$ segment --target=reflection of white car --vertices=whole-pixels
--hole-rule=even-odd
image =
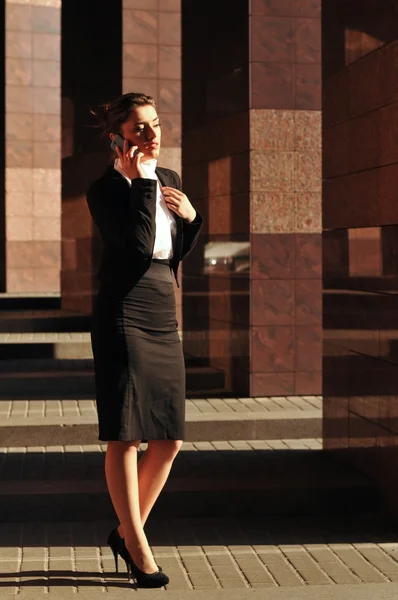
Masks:
[[[204,257],[205,267],[205,273],[220,272],[248,272],[250,264],[250,246],[249,242],[234,242],[230,241],[224,242],[216,241],[218,242],[209,242],[205,247]]]

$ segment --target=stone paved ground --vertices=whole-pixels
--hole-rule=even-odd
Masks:
[[[384,523],[365,517],[356,520],[286,519],[178,519],[148,523],[147,531],[156,560],[170,576],[171,582],[167,587],[168,592],[186,591],[188,599],[194,590],[205,590],[211,593],[223,590],[251,590],[283,588],[291,591],[290,599],[295,600],[294,588],[298,590],[315,586],[343,588],[347,585],[398,583],[398,536]],[[77,592],[93,591],[99,596],[117,589],[127,591],[131,588],[122,565],[119,575],[115,573],[113,557],[106,543],[106,535],[115,522],[76,523],[16,523],[0,524],[0,598],[23,592],[23,597],[31,592],[56,596],[60,592],[65,599]]]
[[[322,406],[322,398],[318,396],[288,396],[283,397],[232,398],[194,399],[186,401],[187,420],[201,418],[204,414],[206,417],[231,419],[235,416],[239,419],[255,417],[260,418],[271,418],[277,413],[281,415],[289,415],[294,413],[296,417],[305,417],[314,414],[321,414]],[[52,417],[73,418],[76,423],[84,419],[90,418],[95,422],[97,418],[94,400],[78,399],[20,400],[2,399],[0,403],[0,417],[3,425],[13,422],[47,419]]]

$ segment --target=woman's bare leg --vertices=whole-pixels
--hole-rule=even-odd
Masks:
[[[108,489],[116,513],[122,526],[126,546],[132,558],[139,568],[145,572],[152,573],[158,569],[149,546],[141,521],[139,491],[137,461],[137,454],[140,441],[129,442],[109,441],[105,461],[105,472]]]
[[[140,511],[142,526],[144,526],[152,508],[160,494],[167,480],[174,460],[182,445],[182,441],[174,440],[152,440],[148,442],[148,447],[144,454],[138,462],[138,479],[139,491]],[[119,534],[124,537],[123,527],[119,525]]]
[[[173,462],[181,447],[183,441],[167,440],[153,440],[148,442],[148,447],[143,456],[138,463],[139,497],[140,495],[140,509],[142,525],[144,526],[150,513],[168,478]]]

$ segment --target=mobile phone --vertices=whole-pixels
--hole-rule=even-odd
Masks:
[[[116,152],[116,147],[120,148],[123,153],[124,149],[124,143],[125,139],[119,134],[115,134],[115,136],[112,142],[111,143],[111,147],[114,152]],[[133,158],[139,151],[138,147],[137,147],[133,154]],[[131,148],[131,144],[129,142],[128,145],[128,149]]]
[[[123,152],[124,148],[124,139],[120,134],[116,134],[114,138],[111,143],[111,146],[112,150],[116,152],[116,147],[119,147]]]

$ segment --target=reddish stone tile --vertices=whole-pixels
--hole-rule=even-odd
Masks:
[[[321,64],[321,23],[319,19],[307,18],[297,18],[295,21],[295,62],[302,63]]]
[[[396,102],[381,109],[381,125],[379,137],[380,151],[380,165],[385,165],[398,162],[398,151],[394,132],[397,131],[398,121],[398,103]]]
[[[9,191],[7,194],[7,217],[26,217],[33,216],[33,194],[26,190],[25,191],[17,192]]]
[[[291,17],[279,17],[253,16],[251,20],[251,62],[261,62],[288,63],[293,62],[294,56],[294,19]]]
[[[156,79],[158,75],[158,49],[156,45],[134,44],[126,43],[123,47],[123,73],[125,77],[132,78],[152,78]]]
[[[320,18],[321,14],[321,0],[295,0],[295,14],[298,16],[303,17]]]
[[[7,114],[12,113],[25,113],[25,114],[33,112],[32,106],[33,108],[32,98],[31,94],[25,92],[27,91],[25,86],[7,85],[5,86],[6,102],[6,110]]]
[[[75,270],[77,267],[76,239],[66,239],[68,240],[62,239],[62,266],[63,270]]]
[[[321,66],[320,64],[295,64],[295,108],[298,110],[321,110],[321,91],[322,87]]]
[[[38,217],[34,219],[33,226],[33,239],[37,241],[59,241],[61,238],[61,222],[59,217]]]
[[[322,156],[319,151],[312,152],[308,151],[304,152],[295,152],[295,182],[294,191],[299,192],[305,191],[312,192],[320,192],[322,188],[322,163],[321,165]]]
[[[360,116],[349,121],[349,172],[355,172],[374,169],[380,165],[381,146],[380,145],[382,121],[382,115],[381,111],[374,111]]]
[[[7,268],[11,270],[17,269],[32,268],[34,267],[35,257],[33,250],[34,242],[30,241],[9,241],[7,244]]]
[[[6,31],[6,45],[5,47],[6,57],[21,58],[30,58],[32,54],[32,37],[29,32],[11,31]]]
[[[60,88],[61,78],[61,70],[59,61],[39,60],[32,60],[33,68],[33,85],[36,87],[45,87]]]
[[[158,38],[158,14],[156,11],[142,10],[123,10],[123,43],[146,44],[157,44]]]
[[[266,373],[289,372],[294,370],[294,335],[292,326],[270,326],[266,327],[253,327],[251,331],[251,371],[257,373]]]
[[[251,15],[262,15],[285,16],[294,16],[294,0],[251,0]]]
[[[267,192],[263,193],[251,193],[251,233],[264,233],[275,234],[279,233],[290,234],[294,232],[295,223],[295,199],[294,194]]]
[[[34,291],[41,292],[59,292],[61,288],[60,275],[60,268],[52,269],[46,268],[48,269],[34,269]]]
[[[158,2],[158,10],[161,12],[180,12],[181,10],[181,0],[162,0]]]
[[[251,275],[252,279],[293,279],[294,267],[294,234],[251,234]]]
[[[323,147],[322,151],[323,171],[323,175],[326,179],[331,178],[335,178],[340,175],[346,174],[350,172],[350,147],[349,134],[350,136],[349,122],[345,121],[323,131]]]
[[[252,63],[251,68],[251,74],[252,78],[251,85],[251,108],[294,109],[294,88],[293,65],[288,63],[283,64],[263,63]]]
[[[30,59],[26,58],[6,58],[6,79],[8,85],[23,86],[30,86],[32,83],[32,63]]]
[[[379,85],[369,85],[369,81],[379,81],[380,73],[384,68],[384,64],[381,63],[381,55],[378,51],[367,56],[366,60],[360,60],[351,65],[349,72],[349,88],[348,92],[350,117],[354,117],[366,112],[373,110],[380,106],[382,103],[381,89]]]
[[[32,91],[33,93],[33,112],[36,114],[44,114],[61,115],[61,99],[60,90],[56,88],[44,87],[34,87]]]
[[[250,203],[248,194],[237,194],[233,195],[222,195],[209,198],[209,211],[207,219],[208,227],[208,233],[213,234],[238,233],[247,233],[249,229],[249,212]]]
[[[297,279],[295,282],[295,323],[300,325],[311,324],[318,324],[322,323],[322,281],[319,279]]]
[[[295,233],[295,278],[305,279],[312,278],[317,279],[322,277],[322,237],[321,233]]]
[[[322,375],[321,371],[316,372],[315,371],[307,373],[294,373],[294,384],[295,388],[294,393],[297,395],[322,395]]]
[[[55,269],[59,270],[61,266],[61,249],[58,241],[42,241],[38,242],[32,242],[33,264],[34,268],[47,269]]]
[[[7,241],[28,241],[33,240],[33,221],[32,217],[8,217],[6,221],[6,237]]]
[[[7,166],[10,168],[28,168],[33,166],[33,146],[32,142],[28,141],[20,141],[8,140],[7,143]]]
[[[316,193],[308,192],[295,195],[295,233],[320,233],[322,230],[322,196],[320,192]]]
[[[295,148],[295,115],[294,111],[287,111],[268,109],[260,110],[252,109],[250,112],[250,148],[253,150],[274,151],[278,150],[293,151]]]
[[[128,9],[138,9],[157,10],[158,6],[158,0],[123,0],[123,8]]]
[[[61,33],[61,10],[57,8],[41,6],[32,6],[32,26],[33,32],[40,33],[48,33],[57,34]]]
[[[7,273],[6,277],[7,281],[7,292],[30,292],[34,291],[34,269],[22,268],[24,269],[7,269]]]
[[[6,12],[5,10],[6,18],[6,31],[19,31],[30,32],[32,28],[32,7],[29,5],[22,5],[11,3],[7,3]]]
[[[291,280],[286,281],[282,280],[253,280],[251,283],[251,322],[252,326],[278,325],[290,325],[294,323],[294,282]]]
[[[250,396],[258,396],[262,397],[267,396],[285,396],[294,394],[294,373],[270,373],[264,374],[252,373],[250,377]]]
[[[379,222],[382,224],[394,224],[398,222],[398,204],[396,201],[396,194],[398,187],[398,164],[396,163],[391,165],[385,166],[378,170],[379,178],[379,185],[378,208]],[[373,198],[378,198],[374,194]]]
[[[294,149],[297,151],[312,151],[321,153],[322,147],[322,132],[321,128],[322,124],[321,111],[294,111]]]
[[[159,98],[159,82],[157,79],[137,78],[131,78],[123,77],[123,93],[137,92],[141,92],[147,95],[153,97],[157,101]]]
[[[176,147],[180,146],[181,142],[181,114],[164,113],[158,112],[162,126],[162,145],[168,147]]]
[[[61,148],[59,142],[48,142],[44,143],[38,142],[34,142],[33,149],[33,168],[50,168],[52,169],[61,168]]]
[[[396,75],[398,67],[398,41],[397,41],[387,45],[376,54],[380,54],[380,61],[383,67],[379,72],[379,86],[380,92],[382,105],[385,105],[394,102],[398,100],[398,79]]]
[[[53,194],[49,193],[35,193],[33,197],[33,215],[36,217],[61,217],[61,203],[60,190],[57,194],[56,190]]]
[[[32,120],[32,114],[11,113],[6,115],[6,135],[8,140],[25,141],[32,141],[32,131],[33,127]]]
[[[166,80],[161,80],[158,82],[159,86],[159,95],[157,103],[159,111],[163,113],[181,113],[181,93],[182,93],[180,81]]]
[[[305,326],[295,326],[295,372],[304,372],[321,371],[322,365],[322,325],[309,325]]]
[[[339,122],[346,121],[349,117],[349,69],[345,69],[324,78],[322,82],[322,90],[323,96],[322,105],[323,109],[322,116],[324,130],[334,125]]]
[[[33,138],[35,142],[60,142],[61,138],[61,123],[59,115],[33,115]]]
[[[161,45],[158,49],[158,71],[160,79],[164,79],[181,80],[181,46],[169,46]]]
[[[250,189],[254,192],[294,192],[294,153],[275,151],[270,152],[260,151],[251,151],[251,158]]]
[[[175,46],[181,45],[181,17],[180,13],[176,12],[169,12],[161,15],[161,25],[159,28],[159,37],[158,41],[160,45]]]
[[[33,56],[35,59],[48,60],[53,60],[60,61],[61,57],[61,34],[52,34],[34,33],[33,36]]]

